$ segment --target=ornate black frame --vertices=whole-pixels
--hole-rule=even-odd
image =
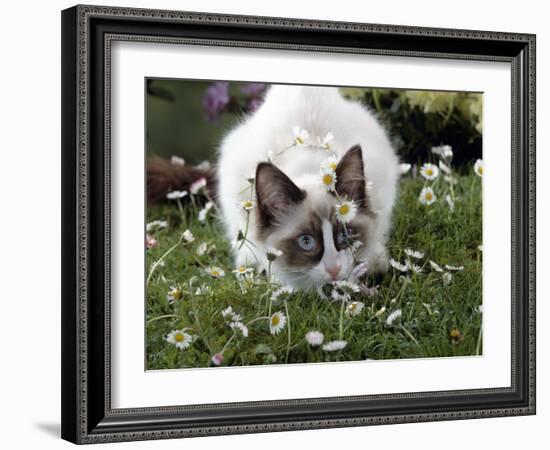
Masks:
[[[535,35],[289,19],[89,6],[75,6],[62,13],[62,437],[76,443],[87,443],[365,425],[535,414]],[[505,388],[407,394],[287,400],[230,404],[177,406],[164,408],[112,409],[110,399],[110,45],[113,40],[128,40],[287,49],[498,61],[510,62],[512,70],[512,368],[512,386]]]

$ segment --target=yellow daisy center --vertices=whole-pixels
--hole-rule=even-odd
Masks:
[[[349,307],[351,311],[355,311],[357,307],[357,304],[355,303],[350,304],[350,307]]]
[[[218,277],[220,275],[219,271],[215,270],[213,270],[212,269],[211,274],[214,277]]]
[[[335,170],[337,166],[337,163],[335,162],[333,162],[328,165],[332,170]],[[329,146],[326,147],[329,148]]]
[[[242,266],[238,268],[239,273],[244,273],[246,272],[246,268]]]
[[[180,342],[184,341],[185,338],[184,338],[183,334],[179,333],[176,333],[174,337],[174,338],[176,342]]]
[[[251,201],[245,201],[243,204],[244,208],[251,208],[253,205]]]
[[[272,316],[271,321],[272,326],[276,326],[280,323],[280,319],[278,315],[274,315],[276,316]]]
[[[483,167],[481,166],[478,167],[478,172],[481,174],[483,174]]]
[[[325,174],[322,179],[324,185],[331,185],[333,182],[333,177],[329,174]]]
[[[348,214],[350,210],[350,206],[348,204],[344,204],[340,206],[339,211],[341,215],[346,215]]]
[[[296,137],[295,142],[298,144],[303,144],[304,142],[302,138],[300,137]]]
[[[431,201],[433,199],[433,195],[429,192],[428,191],[425,195],[425,199],[428,201]]]
[[[426,168],[426,173],[428,176],[432,176],[433,174],[433,169],[429,168],[427,170]]]

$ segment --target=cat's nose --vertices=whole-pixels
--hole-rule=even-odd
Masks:
[[[338,265],[328,268],[326,268],[327,273],[331,276],[332,280],[336,280],[339,274],[341,269],[341,265],[338,264]]]

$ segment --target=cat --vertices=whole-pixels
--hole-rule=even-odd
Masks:
[[[273,85],[269,89],[261,106],[231,130],[221,141],[216,172],[218,184],[218,197],[227,236],[233,243],[235,266],[252,266],[260,270],[269,269],[272,275],[281,283],[299,290],[311,290],[336,281],[350,279],[356,261],[366,261],[369,273],[382,273],[388,270],[388,257],[386,247],[399,174],[399,161],[385,130],[370,110],[357,102],[345,99],[337,88],[303,86]],[[337,220],[335,209],[341,201],[353,201],[358,210],[355,218],[345,225]],[[336,181],[333,192],[323,188],[320,169],[331,155]],[[268,251],[275,253],[272,263],[267,258]]]

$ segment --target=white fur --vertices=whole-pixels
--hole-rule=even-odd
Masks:
[[[362,249],[360,257],[369,261],[370,270],[387,270],[388,263],[385,247],[391,224],[391,214],[395,198],[398,176],[398,160],[383,127],[379,124],[374,115],[358,103],[344,99],[338,92],[337,88],[276,85],[270,88],[261,107],[232,130],[222,141],[217,169],[219,186],[218,193],[228,238],[234,243],[239,230],[245,230],[246,214],[240,206],[241,202],[250,198],[247,179],[255,176],[256,167],[259,162],[268,161],[269,152],[278,153],[293,142],[293,127],[298,126],[307,130],[311,140],[315,141],[330,132],[334,134],[333,151],[339,159],[354,145],[359,144],[362,149],[366,180],[372,184],[368,192],[371,207],[376,215],[369,232],[369,240]],[[308,192],[320,189],[319,165],[329,156],[323,149],[297,146],[286,150],[272,161],[298,186]],[[269,244],[258,239],[256,235],[255,212],[251,211],[248,238],[254,244],[253,252],[245,246],[235,250],[236,265],[255,265],[261,268],[266,268],[265,250]],[[277,272],[277,264],[273,264],[274,276],[281,276]],[[285,280],[295,285],[292,280]]]

